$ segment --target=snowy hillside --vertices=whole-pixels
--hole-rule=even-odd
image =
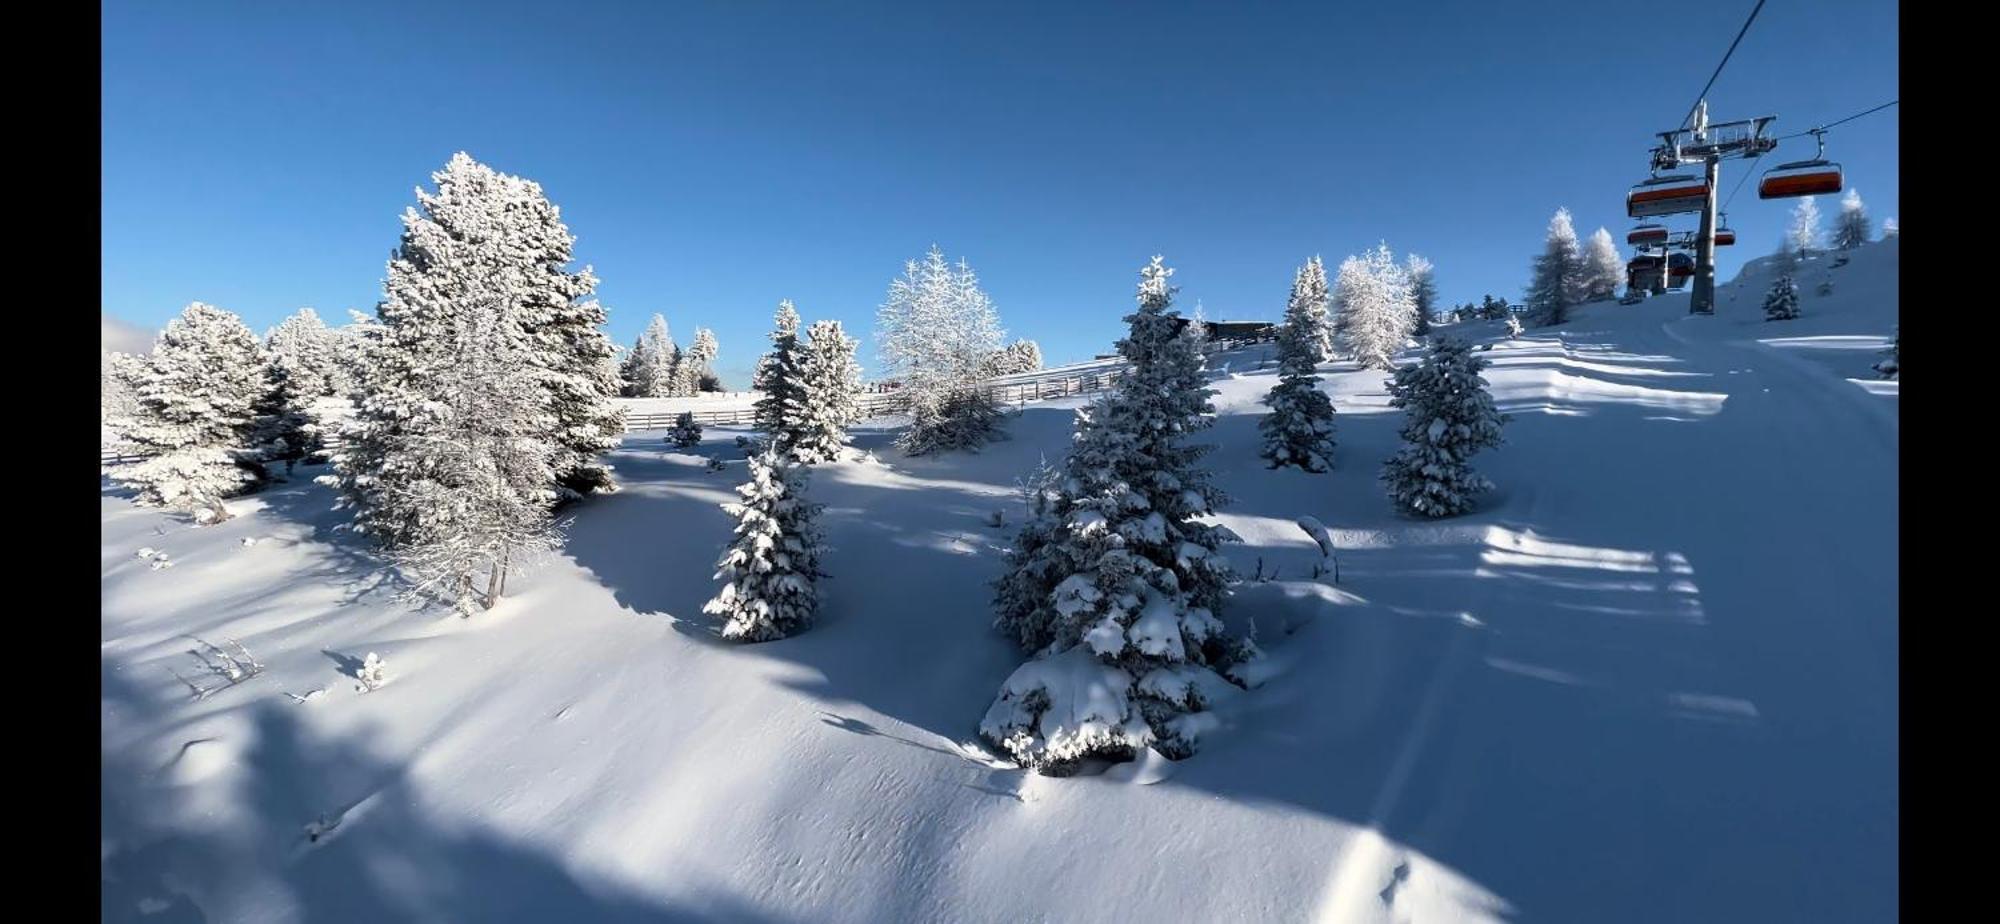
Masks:
[[[1895,920],[1898,896],[1898,387],[1868,372],[1898,316],[1896,240],[1800,272],[1801,319],[1764,322],[1762,261],[1722,288],[1716,317],[1688,317],[1684,294],[1581,308],[1569,324],[1508,339],[1498,321],[1444,328],[1484,343],[1507,442],[1474,463],[1499,486],[1473,514],[1428,523],[1394,515],[1376,478],[1398,431],[1382,375],[1340,361],[1321,367],[1338,413],[1334,472],[1268,471],[1257,457],[1259,400],[1274,382],[1267,346],[1214,358],[1216,468],[1242,585],[1222,617],[1255,628],[1274,676],[1217,710],[1224,726],[1188,761],[1146,760],[1067,780],[1028,775],[974,747],[976,723],[1021,655],[991,627],[990,582],[1021,512],[1015,480],[1066,451],[1076,398],[1029,405],[982,451],[906,459],[881,424],[857,432],[867,458],[814,467],[812,489],[830,545],[821,622],[796,638],[749,646],[722,643],[700,610],[733,521],[720,508],[745,473],[734,427],[710,427],[700,452],[669,451],[659,432],[631,434],[611,459],[624,489],[576,506],[564,554],[520,575],[499,608],[467,620],[395,604],[381,568],[308,476],[231,504],[240,517],[202,529],[102,490],[103,917],[120,921],[1644,921]],[[189,687],[221,684],[189,650],[234,638],[263,664],[261,674],[196,699]],[[1307,515],[1331,527],[1341,583],[1312,579],[1320,550],[1296,522]],[[363,693],[354,676],[370,652],[386,663],[386,684]]]

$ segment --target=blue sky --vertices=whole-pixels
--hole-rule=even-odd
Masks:
[[[614,338],[625,345],[660,311],[683,343],[699,325],[718,332],[724,377],[743,385],[779,298],[793,298],[807,319],[836,318],[865,338],[891,278],[934,241],[979,271],[1011,335],[1037,339],[1052,362],[1108,351],[1147,257],[1165,253],[1190,311],[1199,298],[1210,317],[1278,317],[1296,265],[1316,253],[1333,262],[1378,242],[1432,259],[1445,303],[1519,294],[1551,212],[1569,206],[1583,235],[1602,225],[1624,240],[1623,192],[1644,175],[1653,133],[1676,126],[1755,1],[1667,7],[1635,3],[1143,4],[482,3],[478,4],[114,2],[103,4],[102,311],[114,318],[155,329],[194,299],[236,311],[260,332],[302,305],[343,323],[348,307],[371,311],[411,193],[456,150],[541,183],[578,237],[578,258],[596,267]],[[1770,0],[1710,95],[1715,120],[1774,114],[1783,135],[1898,97],[1896,3]],[[1828,147],[1878,219],[1898,214],[1898,108],[1835,128]],[[1774,247],[1791,202],[1756,200],[1752,178],[1728,212],[1741,244],[1721,253],[1721,276]],[[1773,160],[1811,156],[1810,138],[1786,143]],[[1724,190],[1745,166],[1726,162]]]

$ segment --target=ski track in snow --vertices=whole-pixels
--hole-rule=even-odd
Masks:
[[[1486,376],[1509,423],[1505,445],[1474,460],[1498,487],[1473,514],[1434,523],[1397,518],[1374,480],[1399,423],[1376,374],[1340,361],[1321,367],[1338,411],[1334,473],[1268,472],[1255,457],[1257,401],[1273,380],[1254,349],[1219,375],[1213,465],[1233,501],[1219,518],[1246,539],[1229,553],[1246,577],[1259,559],[1281,579],[1244,585],[1225,616],[1238,629],[1253,619],[1279,673],[1219,714],[1224,726],[1193,759],[1061,780],[1038,778],[965,748],[999,683],[1023,657],[990,629],[989,581],[1018,516],[1014,479],[1066,449],[1072,400],[1033,404],[981,453],[904,460],[880,425],[859,428],[855,444],[882,459],[818,467],[811,487],[831,543],[822,623],[798,638],[749,647],[720,643],[699,610],[732,521],[717,508],[743,473],[732,427],[711,427],[702,449],[727,463],[706,473],[701,455],[661,452],[660,433],[632,434],[613,459],[626,489],[579,505],[566,554],[530,572],[499,609],[468,621],[403,608],[308,479],[232,503],[238,518],[198,530],[103,492],[103,918],[122,921],[555,920],[1868,921],[1894,919],[1897,903],[1897,391],[1856,386],[1895,319],[1895,242],[1801,273],[1803,319],[1768,325],[1753,315],[1769,279],[1753,260],[1716,317],[1686,317],[1684,295],[1584,307],[1568,325],[1507,340],[1497,322],[1445,328],[1494,343]],[[168,669],[189,673],[188,637],[240,639],[268,671],[196,702]],[[1321,553],[1296,523],[1307,515],[1329,526],[1343,565],[1338,588],[1305,579]],[[364,696],[343,674],[368,650],[392,664],[390,684]],[[151,570],[139,547],[169,551],[176,568]],[[985,525],[1004,506],[1009,529]]]

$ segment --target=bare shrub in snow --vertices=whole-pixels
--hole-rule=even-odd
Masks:
[[[703,607],[703,612],[723,617],[722,636],[730,639],[753,642],[788,637],[810,626],[818,610],[820,536],[816,521],[820,507],[806,498],[809,469],[772,450],[748,459],[750,480],[736,488],[742,502],[723,506],[738,522],[733,543],[718,562],[715,578],[724,582],[721,591]]]
[[[188,651],[200,664],[203,672],[213,679],[207,683],[198,683],[173,670],[174,675],[189,687],[195,699],[203,699],[216,692],[246,681],[262,674],[266,669],[241,643],[227,638],[223,646],[217,646],[195,636],[198,647]]]
[[[1469,510],[1478,494],[1491,489],[1493,484],[1470,468],[1469,459],[1480,450],[1501,445],[1501,426],[1508,418],[1498,412],[1479,372],[1488,364],[1461,341],[1438,335],[1421,363],[1400,368],[1388,386],[1392,406],[1403,408],[1402,447],[1384,466],[1381,478],[1393,503],[1405,513],[1434,518],[1456,515]]]

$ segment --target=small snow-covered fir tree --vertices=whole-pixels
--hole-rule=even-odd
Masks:
[[[233,313],[195,302],[167,324],[141,368],[126,367],[137,383],[136,413],[113,426],[143,459],[114,469],[111,477],[138,490],[138,503],[191,511],[199,523],[214,523],[230,517],[223,500],[259,486],[267,477],[257,454],[251,449],[258,401],[264,393],[264,351],[257,337]]]
[[[934,245],[921,261],[907,261],[903,277],[893,280],[886,300],[878,314],[877,343],[886,377],[902,382],[898,393],[906,399],[912,422],[897,442],[911,456],[976,447],[992,439],[1003,414],[983,382],[988,369],[988,357],[1002,346],[1004,337],[995,310],[967,263],[948,264],[941,250]]]
[[[676,448],[686,449],[698,446],[702,441],[702,427],[695,419],[691,411],[683,411],[678,415],[669,431],[668,442]]]
[[[847,444],[847,429],[860,419],[860,368],[853,358],[859,343],[845,334],[838,320],[815,321],[808,329],[808,339],[799,352],[799,387],[791,392],[784,413],[786,421],[785,431],[791,435],[788,448],[794,460],[808,464],[837,461]]]
[[[1899,324],[1892,332],[1891,344],[1884,352],[1888,357],[1873,366],[1876,371],[1885,378],[1894,379],[1899,379]]]
[[[1820,232],[1820,215],[1813,196],[1804,196],[1792,210],[1792,217],[1785,236],[1785,250],[1796,260],[1802,261],[1819,246]]]
[[[1436,287],[1434,279],[1434,265],[1424,257],[1411,253],[1406,259],[1405,272],[1414,304],[1415,316],[1410,335],[1420,339],[1430,335],[1436,298]]]
[[[785,638],[810,626],[818,610],[819,561],[821,537],[815,521],[821,507],[807,500],[808,468],[788,460],[782,453],[767,451],[748,459],[750,480],[736,489],[742,502],[723,506],[738,522],[733,543],[718,562],[715,578],[723,582],[722,590],[703,607],[704,612],[724,618],[723,637],[751,642]]]
[[[1584,279],[1583,287],[1585,301],[1607,300],[1614,297],[1619,286],[1625,282],[1625,264],[1610,233],[1605,228],[1599,227],[1590,238],[1585,258]]]
[[[1506,328],[1508,339],[1517,339],[1523,332],[1524,328],[1517,314],[1509,313],[1506,317]]]
[[[1149,745],[1172,759],[1188,755],[1209,719],[1201,713],[1234,687],[1223,676],[1249,649],[1226,635],[1216,614],[1233,576],[1219,546],[1236,538],[1223,527],[1201,522],[1225,499],[1198,461],[1211,447],[1187,443],[1190,434],[1211,424],[1211,408],[1198,345],[1166,311],[1174,290],[1166,283],[1171,272],[1157,256],[1141,273],[1138,310],[1126,318],[1131,330],[1117,350],[1132,366],[1111,391],[1078,415],[1077,432],[1060,476],[1041,487],[996,591],[996,625],[1037,655],[1008,678],[980,726],[981,737],[1041,773],[1062,774],[1086,757],[1127,758]]]
[[[1768,320],[1789,320],[1799,317],[1798,291],[1791,275],[1783,275],[1774,281],[1767,293],[1763,306]]]
[[[1393,357],[1409,337],[1414,324],[1415,306],[1407,276],[1384,243],[1358,257],[1349,257],[1340,265],[1332,297],[1340,316],[1339,327],[1349,353],[1363,367],[1387,371],[1394,367]]]
[[[1399,369],[1388,387],[1392,406],[1403,408],[1402,447],[1384,466],[1381,478],[1394,505],[1408,514],[1434,518],[1456,515],[1471,509],[1477,495],[1492,488],[1492,484],[1473,470],[1468,461],[1479,450],[1501,445],[1501,425],[1509,418],[1499,413],[1479,372],[1488,365],[1463,341],[1441,336],[1434,337],[1422,362]]]
[[[1310,472],[1324,472],[1333,466],[1334,409],[1328,395],[1319,389],[1314,367],[1319,355],[1319,334],[1310,307],[1316,296],[1311,289],[1306,266],[1297,271],[1286,314],[1278,334],[1279,381],[1263,399],[1270,410],[1258,424],[1263,437],[1260,454],[1272,468],[1293,465]]]
[[[1867,243],[1870,237],[1870,228],[1866,210],[1857,190],[1849,188],[1841,200],[1841,210],[1836,219],[1833,238],[1834,246],[1842,250],[1851,250]]]
[[[1533,260],[1531,278],[1525,297],[1525,307],[1542,327],[1559,325],[1567,322],[1571,308],[1583,300],[1586,282],[1584,258],[1574,230],[1570,214],[1566,208],[1559,208],[1550,222],[1543,252]]]
[[[762,394],[753,406],[754,426],[765,435],[767,445],[790,458],[792,445],[799,435],[797,421],[789,411],[803,403],[803,348],[799,336],[800,316],[790,299],[780,302],[774,317],[774,328],[770,336],[772,350],[760,359],[757,374],[757,388]]]

